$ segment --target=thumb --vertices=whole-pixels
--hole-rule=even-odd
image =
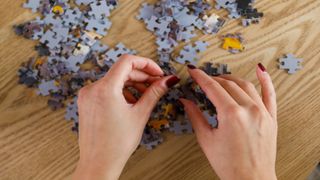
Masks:
[[[168,89],[172,87],[177,84],[180,80],[177,76],[171,75],[172,76],[167,76],[160,79],[151,84],[147,89],[139,100],[135,105],[139,112],[149,117],[152,111],[161,97],[167,93]]]

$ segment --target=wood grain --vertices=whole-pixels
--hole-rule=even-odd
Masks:
[[[277,92],[279,111],[278,119],[279,127],[277,166],[277,174],[279,178],[284,180],[305,179],[312,169],[320,159],[320,44],[320,0],[306,0],[302,1],[294,0],[259,0],[255,5],[266,14],[261,24],[244,28],[238,25],[239,21],[228,21],[219,35],[229,32],[242,32],[246,40],[246,51],[234,56],[219,48],[221,42],[218,36],[199,35],[196,39],[208,40],[212,46],[203,54],[201,62],[210,61],[229,64],[234,74],[252,81],[259,88],[254,72],[255,66],[259,61],[265,64],[274,82]],[[37,53],[32,49],[36,42],[24,39],[15,35],[12,30],[12,25],[32,19],[34,15],[21,7],[23,0],[2,0],[0,6],[0,173],[0,179],[69,179],[75,167],[78,157],[77,137],[70,131],[71,123],[64,120],[64,110],[53,112],[46,106],[46,98],[38,97],[34,91],[17,84],[16,72],[20,64]],[[165,143],[153,151],[149,152],[141,148],[131,157],[120,179],[218,179],[212,170],[196,142],[194,135],[176,136],[168,134]],[[119,8],[114,11],[111,18],[113,25],[107,37],[102,40],[113,47],[119,40],[129,47],[138,51],[139,55],[156,59],[155,37],[145,29],[144,24],[134,19],[143,0],[122,0]],[[289,76],[286,72],[277,69],[277,59],[289,51],[304,59],[303,70],[294,75]],[[227,14],[223,11],[216,11],[223,16]]]

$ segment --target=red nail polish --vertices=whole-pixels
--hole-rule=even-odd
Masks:
[[[186,66],[190,69],[196,69],[196,67],[194,65],[190,64],[189,64]]]
[[[258,66],[261,71],[264,72],[266,71],[266,68],[260,63],[258,63]]]
[[[166,81],[166,85],[169,89],[170,88],[177,84],[180,80],[177,76],[173,76]]]

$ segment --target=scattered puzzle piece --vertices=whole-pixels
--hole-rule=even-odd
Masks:
[[[243,43],[243,39],[241,35],[241,34],[237,33],[239,34],[228,34],[224,36],[223,37],[224,42],[223,43],[222,48],[229,51],[229,52],[234,54],[237,53],[241,52],[245,49],[242,43]]]
[[[197,62],[200,58],[198,54],[204,52],[207,48],[209,44],[206,42],[202,41],[198,41],[193,44],[195,45],[187,45],[180,51],[180,55],[176,58],[176,61],[182,64],[189,63],[195,65],[197,64]]]
[[[288,73],[291,74],[295,74],[298,70],[302,69],[302,68],[301,64],[303,60],[301,59],[296,58],[293,54],[286,54],[284,57],[279,59],[280,65],[279,63],[279,68],[282,69],[288,70]]]

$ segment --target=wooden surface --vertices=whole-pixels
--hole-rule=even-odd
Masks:
[[[277,173],[279,178],[284,180],[305,179],[312,169],[320,159],[320,15],[320,0],[272,0],[258,0],[256,6],[265,13],[265,17],[259,25],[255,25],[245,28],[239,26],[237,21],[228,21],[219,35],[231,32],[242,32],[246,41],[246,51],[237,55],[232,55],[219,48],[221,42],[217,36],[207,36],[201,35],[196,39],[208,40],[212,46],[203,54],[202,62],[212,60],[213,62],[228,63],[235,75],[251,80],[258,86],[255,74],[255,65],[259,62],[265,64],[273,79],[277,92],[279,111],[279,133],[278,142]],[[0,131],[0,179],[61,179],[70,178],[78,158],[77,138],[70,130],[72,124],[64,120],[64,109],[53,113],[46,105],[46,98],[35,96],[35,91],[18,84],[16,73],[20,64],[37,53],[32,49],[36,42],[24,39],[15,35],[12,30],[12,25],[30,20],[33,16],[29,10],[21,8],[23,0],[1,0],[0,9]],[[135,153],[126,166],[121,179],[217,179],[197,144],[193,135],[177,136],[168,135],[163,145],[150,152],[141,148]],[[121,41],[129,47],[138,51],[140,55],[156,59],[155,37],[145,29],[144,24],[134,18],[137,13],[142,0],[122,0],[119,8],[113,12],[112,17],[113,25],[108,36],[102,41],[112,46]],[[277,69],[277,58],[290,52],[304,59],[303,70],[294,75],[289,76],[286,72]],[[218,14],[225,15],[225,11],[218,11]]]

